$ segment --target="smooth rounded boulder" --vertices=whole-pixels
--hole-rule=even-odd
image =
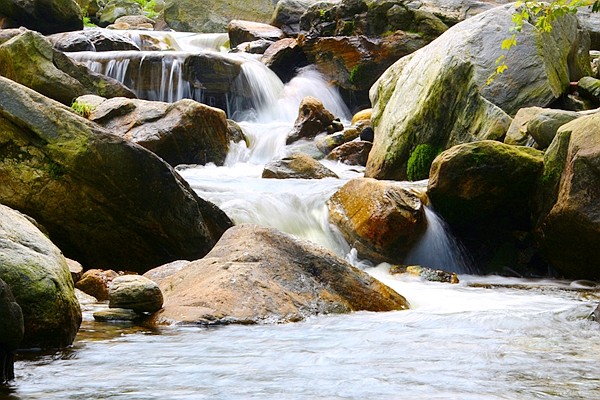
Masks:
[[[344,313],[361,310],[376,311],[402,310],[408,308],[406,300],[394,291],[325,249],[310,242],[301,240],[273,229],[251,225],[239,225],[227,231],[211,252],[205,258],[190,263],[173,273],[157,281],[165,297],[164,308],[153,315],[152,321],[157,324],[220,324],[241,323],[245,324],[290,322],[302,320],[310,316],[334,313]],[[148,275],[161,276],[160,272],[149,271]]]
[[[530,147],[509,145],[495,141],[481,141],[454,146],[441,154],[432,162],[427,193],[434,208],[453,227],[463,229],[478,227],[489,229],[493,226],[514,229],[531,227],[531,209],[529,205],[537,181],[543,169],[543,153]]]
[[[91,109],[88,119],[99,124],[114,134],[140,145],[156,154],[174,167],[181,164],[206,164],[211,162],[222,166],[228,151],[228,126],[225,112],[219,109],[210,107],[190,99],[184,99],[171,103],[122,98],[105,99],[87,95],[77,99],[78,104],[88,104]]]
[[[512,48],[507,58],[508,70],[491,80],[497,66],[495,61],[504,53],[500,46],[512,24],[513,6],[507,5],[489,10],[455,25],[427,46],[406,57],[402,58],[389,68],[369,90],[373,109],[372,118],[375,138],[364,175],[379,179],[406,179],[407,162],[418,144],[427,144],[443,150],[457,144],[485,139],[500,140],[507,131],[513,115],[522,107],[547,105],[568,91],[570,83],[589,73],[589,36],[580,29],[575,15],[566,15],[555,20],[551,33],[540,33],[526,22],[518,37],[519,45]]]
[[[68,265],[60,250],[36,227],[28,217],[10,208],[0,204],[0,279],[7,283],[22,311],[24,324],[24,336],[20,348],[52,348],[68,346],[72,343],[79,328],[82,319],[80,307],[76,297]]]
[[[268,163],[265,166],[262,174],[262,178],[277,179],[287,179],[291,178],[302,179],[310,179],[339,178],[336,174],[316,160],[304,153],[297,153],[288,157]]]
[[[135,94],[123,85],[114,79],[92,72],[86,67],[75,62],[61,52],[54,49],[50,41],[38,33],[31,31],[26,31],[0,45],[0,75],[19,83],[66,105],[70,105],[76,97],[86,94],[94,94],[106,97],[123,97],[136,98]]]
[[[206,254],[226,229],[233,225],[228,217],[215,205],[198,197],[190,187],[166,162],[142,147],[124,140],[76,114],[70,109],[14,82],[0,77],[0,201],[33,217],[47,229],[51,238],[68,257],[95,268],[113,268],[142,272],[164,263],[179,259],[196,259]]]
[[[545,155],[543,174],[540,179],[539,188],[536,198],[539,215],[536,230],[542,253],[546,260],[563,275],[568,278],[600,280],[600,254],[597,250],[600,246],[600,112],[590,115],[581,117],[561,127]]]
[[[111,283],[109,291],[109,308],[116,308],[131,309],[138,313],[150,313],[158,311],[163,306],[163,295],[158,285],[151,280],[143,276],[135,275],[124,275],[114,279]]]
[[[329,219],[340,231],[350,246],[355,248],[360,256],[376,262],[382,262],[401,263],[405,257],[427,227],[422,203],[417,195],[398,182],[380,181],[368,178],[357,178],[351,180],[339,189],[328,201]]]

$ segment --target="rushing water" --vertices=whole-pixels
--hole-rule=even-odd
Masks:
[[[72,348],[50,353],[20,355],[12,387],[0,391],[0,398],[15,399],[399,399],[600,399],[600,324],[586,319],[599,299],[598,288],[587,292],[568,282],[522,280],[461,274],[458,286],[389,275],[387,265],[372,266],[368,261],[360,260],[328,222],[326,202],[330,195],[349,179],[361,175],[363,170],[326,162],[342,179],[304,180],[260,179],[264,164],[294,150],[284,144],[301,98],[307,94],[320,98],[345,121],[349,117],[337,95],[314,70],[304,71],[287,85],[276,84],[248,110],[237,115],[251,145],[234,144],[224,166],[180,166],[179,172],[201,196],[216,203],[237,223],[248,222],[271,226],[330,248],[404,295],[411,304],[411,310],[385,313],[358,312],[348,315],[316,316],[302,322],[282,325],[230,326],[216,328],[168,327],[152,330],[124,324],[95,323],[90,313],[106,304],[86,305],[81,329]],[[468,262],[433,211],[426,210],[430,228],[407,260],[466,271]]]

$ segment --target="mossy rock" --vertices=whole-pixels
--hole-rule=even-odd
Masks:
[[[0,278],[8,284],[23,312],[24,326],[24,338],[21,344],[22,348],[46,348],[63,347],[72,344],[82,319],[79,303],[76,298],[70,272],[65,259],[60,250],[24,215],[0,204]]]

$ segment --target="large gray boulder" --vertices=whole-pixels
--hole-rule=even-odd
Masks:
[[[510,124],[510,116],[525,106],[545,106],[567,91],[570,81],[577,80],[589,71],[589,36],[580,29],[575,15],[567,15],[556,20],[551,34],[535,32],[527,23],[518,37],[519,44],[507,54],[508,71],[494,79],[491,84],[485,84],[495,70],[498,57],[503,54],[499,44],[508,36],[512,21],[513,7],[508,5],[495,8],[457,24],[425,48],[401,59],[388,69],[369,91],[373,107],[374,145],[367,165],[366,176],[382,179],[405,179],[407,162],[417,145],[427,143],[442,150],[456,144],[480,139],[501,139]]]
[[[69,106],[76,97],[86,94],[94,94],[106,97],[136,97],[133,93],[118,81],[96,73],[91,72],[88,68],[73,61],[61,52],[53,49],[51,42],[38,33],[31,31],[26,31],[0,45],[0,75],[26,86],[40,93]]]
[[[81,311],[75,295],[71,276],[65,259],[60,250],[24,215],[3,205],[0,205],[0,279],[7,283],[22,310],[24,323],[24,338],[20,346],[24,348],[50,348],[66,346],[72,344],[81,322]],[[4,334],[6,329],[11,330],[10,320],[3,320],[0,329]],[[14,348],[18,341],[17,331],[14,342],[7,343]]]
[[[63,52],[94,51],[108,51],[131,50],[140,50],[139,46],[127,35],[116,32],[111,30],[94,28],[77,31],[60,33],[48,36],[47,37],[56,49]]]
[[[17,28],[21,26],[46,34],[50,34],[60,32],[83,29],[83,17],[81,9],[74,0],[0,0],[0,28]]]
[[[409,7],[432,13],[450,26],[454,25],[467,19],[497,6],[514,2],[510,0],[419,0],[421,1],[409,3]]]
[[[173,166],[184,164],[205,164],[211,162],[221,166],[226,158],[229,145],[226,116],[224,111],[187,99],[183,99],[174,103],[170,103],[121,98],[106,99],[88,95],[77,99],[77,103],[90,105],[92,109],[88,119],[99,124],[114,134],[138,144],[155,153]]]
[[[307,10],[310,6],[318,2],[320,0],[279,0],[276,6],[270,24],[279,28],[288,36],[297,36],[300,30],[299,26],[301,17]]]
[[[213,32],[226,32],[226,28],[229,21],[236,19],[244,19],[257,22],[268,23],[273,13],[276,4],[271,0],[250,0],[239,2],[220,0],[168,0],[165,2],[164,15],[164,20],[170,28],[179,31],[212,33]]]
[[[176,259],[195,259],[206,254],[225,230],[232,226],[229,218],[213,204],[198,198],[190,187],[166,162],[142,147],[124,140],[93,123],[76,115],[71,109],[7,79],[0,77],[0,202],[26,213],[45,226],[51,238],[69,257],[87,265],[99,268],[119,268],[125,270],[143,271]]]
[[[545,155],[544,172],[541,178],[536,202],[539,214],[537,228],[538,238],[542,252],[547,261],[563,275],[570,278],[600,280],[600,254],[597,250],[600,246],[600,112],[590,115],[581,117],[561,127]]]
[[[180,270],[157,281],[165,298],[163,309],[154,314],[153,321],[159,324],[183,323],[187,324],[274,323],[298,321],[313,315],[348,312],[361,310],[376,311],[400,310],[408,308],[408,304],[403,297],[362,271],[352,266],[326,249],[306,241],[302,241],[274,229],[250,225],[239,225],[226,232],[211,252],[205,258],[187,264]],[[146,274],[155,277],[162,275],[154,270]]]

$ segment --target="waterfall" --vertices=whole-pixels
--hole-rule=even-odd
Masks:
[[[425,206],[424,208],[427,225],[426,231],[404,260],[404,263],[408,265],[421,265],[427,267],[460,273],[474,273],[476,272],[464,248],[456,238],[452,234],[447,224],[432,208]]]

